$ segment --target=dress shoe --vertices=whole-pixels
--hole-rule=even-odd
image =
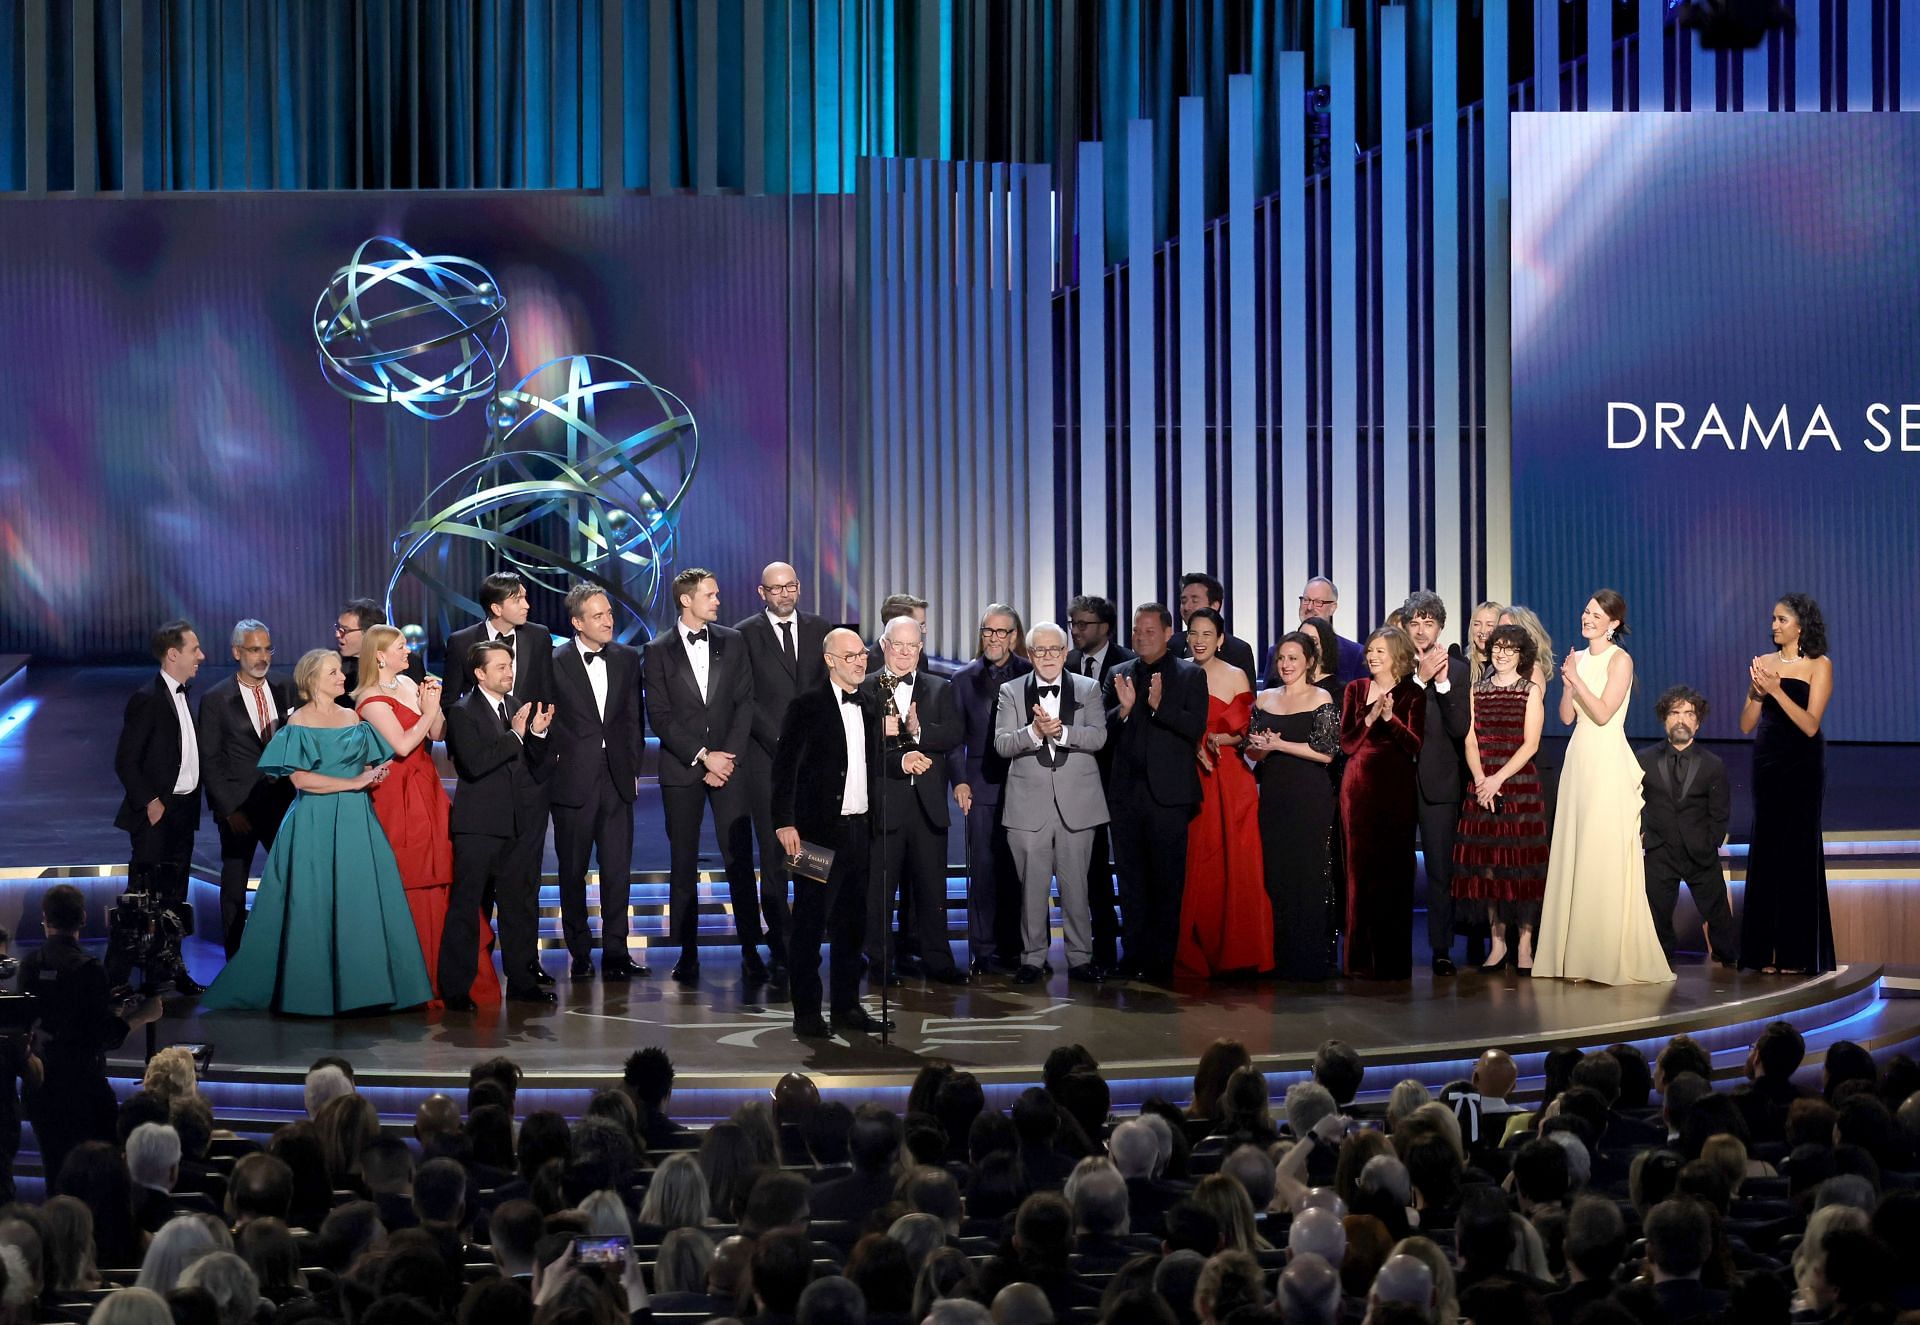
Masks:
[[[789,972],[788,964],[783,957],[770,957],[767,963],[767,979],[774,983],[782,983],[787,979]]]
[[[477,1004],[469,995],[445,995],[441,1000],[445,1010],[457,1012],[474,1012],[477,1008]]]
[[[751,984],[765,984],[769,978],[769,970],[756,953],[747,952],[742,955],[742,976],[744,981]]]
[[[506,1000],[510,1002],[550,1006],[556,1004],[557,998],[553,991],[537,986],[508,989],[505,995]]]
[[[553,986],[556,982],[555,977],[543,969],[536,961],[527,966],[527,977],[539,986]]]
[[[890,1018],[876,1017],[864,1008],[856,1006],[850,1009],[833,1013],[831,1020],[834,1028],[873,1033],[896,1030],[896,1023]]]
[[[576,957],[571,959],[570,966],[570,980],[574,983],[582,983],[592,981],[594,970],[590,957]]]
[[[675,982],[688,985],[698,984],[700,969],[698,961],[690,958],[683,958],[672,968],[671,977]]]
[[[1070,981],[1093,983],[1103,982],[1107,977],[1107,973],[1097,963],[1090,962],[1069,967],[1067,974]]]
[[[183,996],[193,996],[204,992],[205,986],[194,980],[182,965],[176,972],[172,978],[171,983],[176,994]]]
[[[983,977],[989,975],[993,968],[993,961],[990,957],[974,956],[969,963],[969,972],[976,977]]]
[[[817,1014],[796,1015],[793,1022],[793,1032],[796,1037],[802,1039],[830,1039],[832,1032],[827,1021]]]
[[[869,985],[884,985],[888,987],[900,987],[905,983],[899,969],[890,969],[883,972],[875,973],[869,972]]]
[[[603,957],[601,975],[603,981],[616,982],[626,982],[637,978],[644,979],[651,975],[650,968],[634,962],[622,953]]]
[[[1456,965],[1449,956],[1442,954],[1437,954],[1432,958],[1431,968],[1433,975],[1440,977],[1451,977],[1456,975],[1457,971]]]
[[[972,982],[968,972],[958,967],[954,966],[941,971],[932,972],[929,977],[932,981],[942,984],[952,986],[966,986]]]
[[[1013,977],[1013,983],[1021,985],[1031,985],[1040,983],[1045,977],[1040,967],[1023,964],[1018,968]]]

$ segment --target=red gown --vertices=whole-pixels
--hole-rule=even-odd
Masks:
[[[1189,827],[1186,878],[1182,897],[1176,967],[1182,973],[1207,977],[1234,971],[1264,971],[1272,968],[1272,911],[1266,888],[1260,831],[1258,787],[1237,746],[1220,749],[1212,772],[1200,768],[1202,795],[1199,811]],[[1207,733],[1247,736],[1253,710],[1253,695],[1249,690],[1226,703],[1209,694]]]
[[[369,788],[374,810],[394,852],[429,976],[438,996],[437,965],[452,876],[452,854],[449,829],[450,802],[433,761],[430,741],[424,741],[410,753],[393,759],[387,779]],[[480,956],[471,995],[477,1003],[499,1003],[501,992],[491,959],[492,933],[483,914],[479,927]],[[360,700],[361,711],[374,702],[386,702],[404,732],[411,729],[422,715],[390,696],[375,693]]]

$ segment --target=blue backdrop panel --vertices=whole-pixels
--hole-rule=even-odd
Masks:
[[[1819,599],[1829,626],[1837,692],[1825,729],[1836,739],[1920,740],[1920,690],[1906,677],[1920,648],[1911,587],[1920,556],[1920,340],[1914,334],[1920,251],[1912,242],[1910,199],[1920,195],[1920,121],[1899,116],[1561,114],[1515,116],[1513,144],[1513,448],[1515,597],[1539,610],[1564,653],[1588,594],[1605,584],[1628,597],[1639,685],[1632,725],[1653,732],[1652,697],[1677,681],[1700,687],[1716,708],[1707,735],[1729,735],[1753,655],[1769,651],[1768,616],[1779,594],[1799,590]]]

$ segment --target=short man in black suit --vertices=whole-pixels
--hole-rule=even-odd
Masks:
[[[1170,643],[1170,649],[1177,657],[1189,657],[1185,640],[1185,625],[1194,613],[1206,607],[1223,614],[1224,586],[1215,576],[1202,572],[1190,572],[1182,576],[1178,605],[1182,626],[1180,636]],[[1251,644],[1229,633],[1221,642],[1217,653],[1223,660],[1239,668],[1247,675],[1250,687],[1257,690],[1258,683],[1254,653]]]
[[[955,798],[966,817],[970,971],[984,975],[999,956],[1018,966],[1020,947],[1021,883],[1001,819],[1001,795],[1010,762],[994,750],[995,710],[1001,684],[1033,671],[1032,663],[1013,651],[1022,625],[1012,606],[998,602],[989,604],[981,617],[978,654],[951,678],[951,688],[963,726],[963,739],[948,760]]]
[[[571,958],[570,977],[577,982],[592,980],[592,935],[587,913],[585,878],[590,856],[598,856],[603,980],[622,982],[650,972],[632,961],[628,949],[633,817],[643,743],[639,651],[614,641],[615,619],[609,596],[598,584],[580,583],[567,594],[566,606],[576,637],[551,652],[555,718],[545,745],[552,763],[549,779],[563,934]]]
[[[829,936],[832,1024],[848,1029],[877,1030],[884,1026],[858,1003],[871,845],[869,753],[876,747],[879,716],[860,688],[866,672],[867,650],[853,630],[835,629],[826,636],[823,649],[829,684],[800,692],[786,712],[772,770],[772,809],[778,842],[792,857],[806,842],[835,852],[825,883],[795,875],[789,954],[794,1033],[801,1038],[826,1038],[832,1031],[821,1013],[820,945]]]
[[[552,763],[545,747],[554,709],[523,700],[513,693],[515,669],[514,651],[495,641],[471,645],[465,670],[472,683],[466,697],[446,710],[446,744],[459,780],[450,818],[453,853],[453,878],[438,962],[439,992],[448,1010],[472,1010],[471,989],[479,958],[478,921],[487,898],[493,898],[509,1001],[552,1004],[556,997],[536,981],[539,873],[548,809],[545,783]]]
[[[375,625],[390,624],[384,609],[375,599],[360,597],[349,600],[338,612],[334,629],[335,647],[341,654],[345,687],[337,702],[344,707],[355,708],[353,696],[357,686],[357,673],[364,632]],[[424,662],[418,651],[409,651],[407,673],[418,685],[427,679]]]
[[[485,577],[478,596],[485,620],[453,633],[447,640],[448,684],[455,690],[452,698],[456,703],[474,685],[465,661],[473,645],[485,641],[498,641],[508,648],[514,659],[514,695],[520,703],[551,703],[553,698],[551,680],[552,638],[546,626],[528,621],[530,608],[525,584],[517,574],[500,572]]]
[[[295,704],[290,685],[268,679],[274,651],[267,626],[254,618],[236,623],[230,643],[238,668],[236,674],[217,683],[201,700],[195,724],[207,801],[219,833],[221,853],[221,916],[223,940],[228,958],[238,950],[247,917],[247,887],[256,846],[270,847],[295,791],[290,780],[262,775],[257,768],[261,752]]]
[[[1646,891],[1657,935],[1670,966],[1675,954],[1674,910],[1684,880],[1706,925],[1712,958],[1728,968],[1738,964],[1738,929],[1731,910],[1720,855],[1730,820],[1730,786],[1722,759],[1695,743],[1709,709],[1705,696],[1685,685],[1671,687],[1657,698],[1654,708],[1666,731],[1666,740],[1637,751],[1643,774],[1642,834],[1645,851]]]
[[[882,722],[881,802],[875,817],[875,868],[881,879],[869,915],[868,954],[873,969],[892,979],[886,950],[895,890],[911,895],[911,904],[901,906],[903,932],[911,924],[924,974],[941,983],[966,984],[968,975],[952,960],[946,922],[949,754],[960,746],[964,730],[948,679],[920,669],[925,630],[909,616],[890,620],[879,641],[885,659],[882,672],[863,681],[862,689],[878,707]]]
[[[787,965],[787,933],[790,923],[787,899],[789,876],[783,850],[775,838],[771,809],[771,769],[786,711],[798,694],[825,685],[824,641],[830,625],[823,616],[799,610],[800,586],[794,567],[778,560],[762,569],[758,592],[764,608],[734,625],[744,642],[753,675],[754,710],[751,740],[745,753],[745,777],[759,854],[759,920],[764,923],[770,976],[782,979]],[[743,934],[748,933],[752,913],[737,919]]]
[[[1136,656],[1112,637],[1117,628],[1117,612],[1110,599],[1084,594],[1073,597],[1068,606],[1070,631],[1073,647],[1068,660],[1068,670],[1095,680],[1100,693],[1104,696],[1112,669]],[[1120,931],[1116,903],[1109,825],[1101,824],[1095,830],[1089,868],[1088,899],[1093,935],[1093,963],[1110,972],[1118,963],[1117,943]],[[1108,784],[1112,758],[1111,746],[1105,746],[1095,755],[1104,785]]]
[[[1427,925],[1433,974],[1451,977],[1457,970],[1450,954],[1454,924],[1452,884],[1454,840],[1467,784],[1464,741],[1471,726],[1470,674],[1466,660],[1439,640],[1446,621],[1446,604],[1436,593],[1416,590],[1400,609],[1416,650],[1413,680],[1428,691],[1424,733],[1416,768],[1421,849],[1426,878]]]
[[[1195,752],[1206,727],[1209,694],[1202,669],[1169,653],[1173,616],[1162,603],[1138,606],[1133,617],[1133,644],[1137,657],[1114,668],[1104,698],[1113,758],[1107,783],[1114,853],[1118,874],[1125,951],[1122,971],[1126,976],[1164,983],[1172,977],[1184,885],[1189,824],[1202,798]]]
[[[159,675],[129,696],[115,753],[114,768],[125,793],[114,824],[129,834],[131,849],[128,890],[156,895],[186,928],[190,858],[200,818],[202,774],[198,735],[187,701],[188,686],[205,657],[191,623],[175,619],[162,625],[151,638],[151,650],[160,667]],[[170,979],[179,993],[199,993],[202,987],[190,978],[176,939],[157,960],[156,969],[142,972],[148,987]]]
[[[647,720],[660,743],[659,778],[670,851],[670,934],[682,949],[672,977],[684,985],[698,982],[697,874],[701,823],[709,803],[735,916],[750,920],[755,908],[750,800],[741,760],[749,747],[755,704],[753,672],[740,633],[716,623],[720,604],[717,582],[712,571],[696,567],[678,573],[671,586],[678,613],[673,629],[649,642],[642,657]],[[740,932],[743,979],[765,983],[769,974],[756,949],[757,933]]]

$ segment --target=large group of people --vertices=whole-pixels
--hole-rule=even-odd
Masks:
[[[1226,625],[1224,585],[1204,572],[1183,577],[1176,614],[1157,602],[1135,607],[1126,646],[1112,602],[1075,596],[1061,626],[995,601],[983,610],[971,657],[951,675],[928,664],[924,599],[902,592],[884,600],[873,640],[801,609],[794,568],[775,561],[760,574],[760,611],[727,628],[714,573],[693,567],[674,578],[675,624],[639,651],[617,642],[610,598],[590,583],[566,595],[570,640],[530,620],[526,585],[512,573],[489,575],[477,594],[486,619],[450,637],[443,683],[369,600],[351,602],[337,620],[337,648],[307,651],[286,686],[271,678],[272,636],[258,619],[233,628],[235,671],[190,712],[185,692],[203,657],[191,625],[171,621],[153,639],[161,675],[131,698],[117,755],[136,886],[180,900],[203,792],[220,833],[226,967],[207,995],[210,1005],[324,1014],[360,1007],[554,1000],[538,956],[537,883],[551,823],[570,979],[622,981],[650,973],[629,955],[629,885],[644,733],[653,733],[670,861],[669,941],[678,982],[699,982],[698,855],[710,814],[747,982],[789,986],[797,1031],[880,1028],[858,999],[861,982],[1047,981],[1056,894],[1068,981],[1234,977],[1406,979],[1413,971],[1416,873],[1424,862],[1427,946],[1435,975],[1452,976],[1461,935],[1474,965],[1614,984],[1671,980],[1678,886],[1692,889],[1716,960],[1770,971],[1819,972],[1834,965],[1821,844],[1822,719],[1833,688],[1823,620],[1812,598],[1787,593],[1772,611],[1773,651],[1752,661],[1739,726],[1755,735],[1755,820],[1744,917],[1735,926],[1719,859],[1730,813],[1724,766],[1696,742],[1710,705],[1699,689],[1671,684],[1654,701],[1667,738],[1636,753],[1624,733],[1637,685],[1621,594],[1597,590],[1556,673],[1545,624],[1524,606],[1479,603],[1456,644],[1440,597],[1419,591],[1360,642],[1337,635],[1338,589],[1322,577],[1302,588],[1299,624],[1271,648],[1264,668]],[[952,811],[965,818],[967,955],[956,960],[946,925]],[[1554,789],[1538,760],[1554,687],[1558,724],[1572,729]],[[176,951],[156,957],[149,978],[196,990]],[[249,920],[245,883],[258,846],[270,850]],[[450,804],[432,758],[442,740],[458,782]],[[600,966],[585,880],[597,864]]]
[[[1000,1107],[971,1073],[939,1060],[922,1065],[899,1112],[873,1101],[850,1108],[798,1073],[701,1128],[675,1120],[673,1061],[658,1047],[638,1051],[572,1115],[526,1105],[519,1066],[503,1057],[473,1064],[463,1100],[437,1092],[385,1127],[346,1058],[323,1057],[306,1074],[303,1113],[274,1128],[222,1130],[186,1048],[160,1050],[99,1137],[71,1146],[48,1171],[45,1199],[0,1206],[0,1321],[144,1325],[1053,1325],[1895,1325],[1920,1303],[1920,1064],[1838,1039],[1813,1067],[1801,1031],[1781,1020],[1758,1033],[1738,1080],[1718,1087],[1709,1050],[1683,1034],[1648,1055],[1630,1043],[1552,1049],[1537,1093],[1507,1050],[1486,1048],[1464,1078],[1381,1080],[1350,1045],[1329,1040],[1283,1091],[1230,1039],[1206,1047],[1184,1099],[1151,1098],[1120,1116],[1098,1061],[1076,1043],[1054,1047],[1036,1080]]]

